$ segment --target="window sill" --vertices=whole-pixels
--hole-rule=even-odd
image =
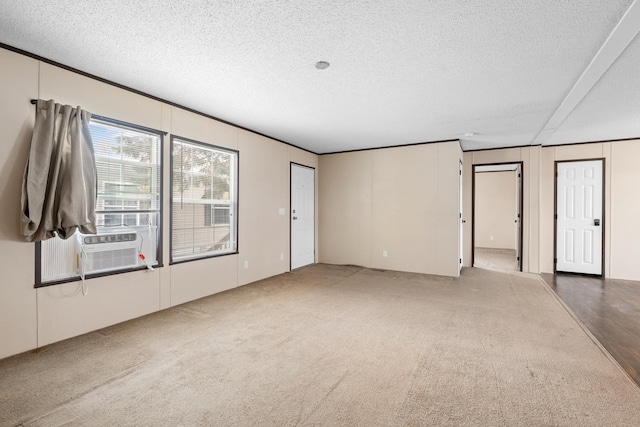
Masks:
[[[233,255],[238,255],[239,251],[235,250],[237,251],[232,252],[217,254],[206,255],[204,256],[184,259],[174,260],[170,261],[170,265],[180,264],[195,261],[203,260],[207,259],[223,257]]]
[[[147,266],[141,266],[139,267],[126,269],[106,272],[92,274],[86,275],[85,280],[103,277],[118,275],[132,272],[139,271],[147,270]],[[79,276],[76,276],[65,279],[62,279],[53,281],[49,281],[41,283],[36,283],[33,288],[40,288],[62,284],[68,283],[79,282],[82,280]],[[163,264],[157,264],[152,266],[154,269],[163,267]]]

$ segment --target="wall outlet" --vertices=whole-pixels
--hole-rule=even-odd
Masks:
[[[389,256],[388,255],[388,254],[387,250],[383,250],[382,256],[385,257]]]
[[[490,240],[493,241],[494,240],[494,236],[490,236]]]
[[[283,261],[284,261],[284,255],[282,252],[280,255],[280,260]]]
[[[249,267],[249,261],[244,261],[244,269],[248,269]]]
[[[279,215],[285,215],[285,208],[279,208]]]

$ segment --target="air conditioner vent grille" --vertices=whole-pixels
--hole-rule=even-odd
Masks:
[[[89,253],[86,259],[87,265],[86,272],[92,272],[107,271],[115,269],[119,269],[129,267],[135,267],[137,264],[137,252],[135,248],[131,248],[127,249],[121,249],[111,250]]]
[[[137,233],[119,233],[95,235],[79,235],[78,244],[78,250],[84,264],[84,273],[87,274],[110,271],[135,267],[139,265],[138,258],[138,250],[139,242]]]
[[[136,241],[137,237],[136,233],[121,233],[119,234],[91,235],[86,235],[82,237],[84,245],[98,244],[107,243],[112,243],[129,242]]]

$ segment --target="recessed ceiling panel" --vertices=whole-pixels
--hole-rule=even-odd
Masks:
[[[630,138],[640,137],[640,37],[637,36],[591,91],[552,135],[547,142],[548,145]]]

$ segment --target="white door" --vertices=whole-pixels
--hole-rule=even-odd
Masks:
[[[557,260],[556,271],[600,275],[602,274],[602,226],[603,210],[602,183],[603,163],[601,159],[591,161],[563,162],[557,163],[557,211],[556,256]]]
[[[291,257],[291,269],[295,269],[315,262],[315,170],[311,168],[297,165],[291,164]]]
[[[461,161],[459,164],[459,272],[462,268],[463,264],[463,226],[464,222],[463,215],[463,165]]]

